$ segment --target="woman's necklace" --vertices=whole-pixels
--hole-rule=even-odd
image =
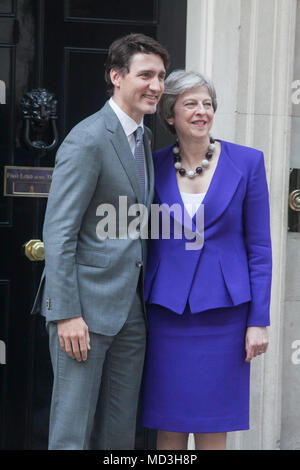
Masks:
[[[179,144],[178,138],[175,145],[173,148],[174,158],[174,166],[181,176],[188,176],[189,178],[193,178],[197,175],[201,175],[203,169],[209,167],[209,162],[213,156],[213,154],[216,148],[215,144],[215,140],[210,136],[210,143],[207,150],[205,157],[201,162],[199,166],[194,170],[187,170],[182,167],[181,160]]]

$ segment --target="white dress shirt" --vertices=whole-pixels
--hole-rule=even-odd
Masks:
[[[199,208],[206,194],[207,193],[195,193],[197,194],[192,193],[188,193],[180,191],[181,197],[184,203],[184,205],[189,214],[192,219],[193,217]]]
[[[127,137],[132,152],[134,155],[135,146],[136,140],[135,142],[135,137],[134,133],[139,126],[141,126],[144,131],[143,118],[139,124],[138,124],[128,115],[119,107],[113,99],[114,98],[110,98],[109,103],[113,110],[116,114],[120,122]]]

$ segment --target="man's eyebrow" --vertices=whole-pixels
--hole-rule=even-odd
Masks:
[[[155,74],[156,72],[155,70],[151,69],[143,69],[145,70],[141,70],[137,73],[143,74],[141,73],[150,73]],[[166,72],[164,71],[160,71],[159,74],[160,75],[166,76]]]

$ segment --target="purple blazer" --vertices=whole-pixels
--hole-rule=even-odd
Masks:
[[[202,204],[204,205],[204,243],[202,249],[186,251],[186,243],[190,239],[172,237],[172,223],[170,239],[151,239],[149,249],[145,281],[145,297],[147,302],[162,305],[178,314],[182,314],[188,301],[192,314],[211,309],[235,306],[249,301],[248,326],[265,326],[270,324],[269,315],[272,264],[268,192],[263,153],[254,149],[220,140],[222,148],[218,163],[210,185]],[[177,182],[172,150],[173,145],[153,153],[155,176],[155,195],[153,203],[160,205],[164,203],[169,207],[176,203],[184,209]],[[171,218],[176,219],[176,212],[170,210]],[[195,215],[192,222],[195,230]]]

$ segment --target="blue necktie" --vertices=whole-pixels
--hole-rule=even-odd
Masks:
[[[143,142],[143,131],[142,127],[138,127],[135,132],[136,144],[134,154],[137,172],[138,177],[141,189],[142,201],[145,202],[145,158]]]

